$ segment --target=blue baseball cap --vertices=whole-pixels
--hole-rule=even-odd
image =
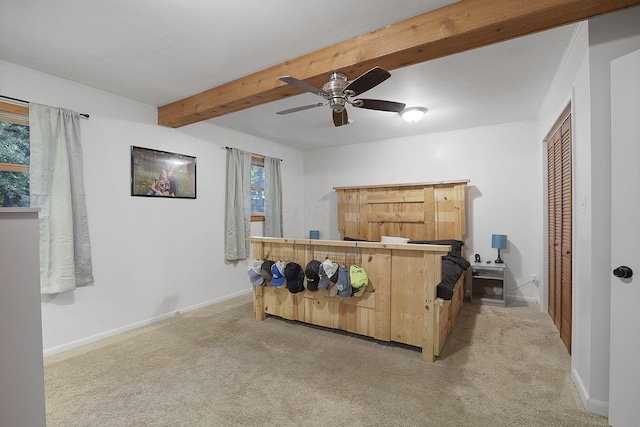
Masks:
[[[282,286],[285,280],[284,276],[284,272],[286,265],[286,263],[282,261],[278,261],[273,264],[271,270],[272,276],[272,280],[271,282],[272,286]]]

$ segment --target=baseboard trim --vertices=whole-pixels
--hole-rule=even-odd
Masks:
[[[142,327],[150,325],[170,318],[179,313],[184,313],[199,309],[213,304],[221,302],[249,293],[253,292],[252,288],[199,303],[194,305],[177,309],[170,312],[121,327],[107,331],[64,344],[43,350],[43,357],[51,356],[89,344],[126,332]]]
[[[541,305],[539,298],[532,296],[533,297],[523,296],[515,296],[506,295],[507,299],[510,300],[508,299],[514,300],[520,302],[534,303],[538,305],[538,306],[542,306]]]
[[[585,386],[576,370],[572,369],[571,373],[571,377],[577,389],[578,393],[585,408],[588,412],[605,417],[608,417],[609,409],[609,403],[590,398]]]

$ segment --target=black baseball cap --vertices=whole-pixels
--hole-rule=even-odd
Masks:
[[[297,293],[304,290],[304,280],[305,276],[304,272],[302,268],[298,263],[291,262],[286,265],[284,272],[284,276],[286,280],[286,285],[289,291],[293,294]]]

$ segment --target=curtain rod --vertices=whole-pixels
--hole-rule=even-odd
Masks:
[[[22,103],[29,104],[29,101],[24,100],[6,96],[2,95],[0,95],[0,97]],[[79,115],[83,117],[88,119],[90,117],[89,114],[79,113]]]
[[[225,149],[228,151],[232,149],[234,147],[232,147],[225,146],[220,148]],[[266,156],[262,154],[255,153],[251,153],[258,156],[265,157],[272,157],[270,156]],[[281,159],[275,158],[278,160],[283,161],[283,159]]]

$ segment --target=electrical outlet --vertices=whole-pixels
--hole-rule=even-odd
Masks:
[[[531,273],[531,281],[537,284],[538,281],[537,276],[535,273]]]

